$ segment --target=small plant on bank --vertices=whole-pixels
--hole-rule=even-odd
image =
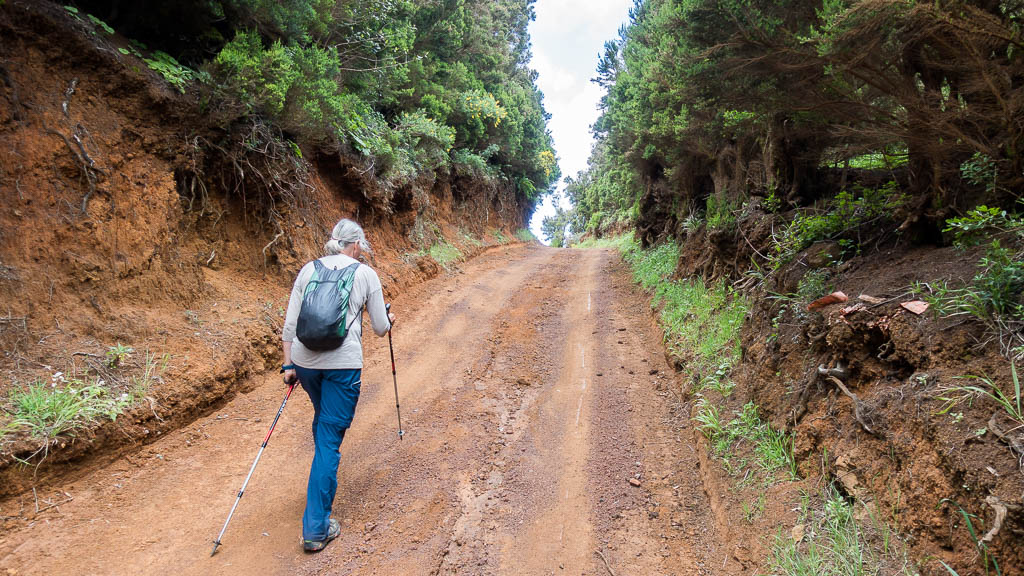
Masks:
[[[741,503],[744,513],[744,518],[749,524],[753,524],[754,520],[763,514],[765,508],[767,496],[766,496],[765,492],[760,492],[755,501],[750,503],[746,502]]]
[[[706,205],[706,224],[708,229],[722,229],[724,230],[732,228],[736,222],[735,205],[718,194],[712,194],[707,198]]]
[[[829,281],[831,274],[827,268],[808,270],[799,281],[796,293],[783,294],[768,292],[767,298],[778,303],[778,307],[772,319],[772,333],[768,336],[774,340],[778,338],[778,331],[787,313],[791,311],[796,320],[801,321],[806,320],[808,314],[807,305],[813,301],[833,291],[833,286]]]
[[[481,241],[475,237],[470,233],[464,230],[460,230],[460,235],[464,244],[474,247],[479,247],[483,245]]]
[[[1018,249],[1024,239],[1024,218],[1001,209],[979,206],[961,217],[948,220],[944,231],[953,233],[955,246],[962,247],[987,243],[985,253],[978,263],[979,272],[967,283],[957,288],[946,281],[915,284],[914,288],[933,308],[936,313],[945,316],[965,315],[979,320],[998,336],[1003,354],[1013,358],[1019,358],[1024,340],[1024,280],[1024,251]]]
[[[462,253],[456,247],[445,241],[441,240],[430,247],[428,251],[429,256],[445,269],[448,269],[451,264],[462,259]]]
[[[777,532],[771,547],[771,554],[764,569],[773,576],[874,576],[885,574],[904,576],[915,576],[919,573],[907,558],[906,549],[883,522],[873,522],[875,533],[867,533],[858,526],[855,511],[856,504],[846,500],[835,487],[828,485],[821,493],[819,506],[813,506],[811,495],[805,493],[800,502],[798,523],[803,534]],[[867,513],[873,516],[869,507]]]
[[[732,361],[725,361],[718,366],[717,370],[704,376],[701,380],[700,385],[700,391],[707,390],[712,390],[716,391],[724,398],[728,397],[736,385],[729,376],[732,366]]]
[[[966,511],[957,503],[949,499],[942,499],[938,505],[949,504],[956,507],[979,554],[978,558],[983,564],[986,576],[993,574],[997,576],[1001,576],[1002,573],[997,560],[988,547],[985,541],[980,538],[974,524],[974,520],[978,520],[977,516]],[[955,570],[944,562],[940,560],[940,564],[953,576],[960,576]]]
[[[171,358],[169,353],[158,355],[147,350],[145,354],[145,359],[141,373],[130,377],[130,393],[132,397],[137,399],[146,397],[150,392],[152,385],[156,382],[161,382],[163,374],[166,370]]]
[[[9,395],[14,408],[12,423],[14,428],[28,431],[31,436],[46,440],[50,440],[62,434],[74,431],[103,418],[114,420],[133,401],[129,394],[116,395],[107,388],[102,380],[97,379],[87,380],[72,378],[66,380],[59,386],[38,381],[29,385],[24,389],[16,389]]]
[[[1011,251],[1001,247],[996,240],[990,247],[978,265],[981,270],[970,283],[958,288],[951,287],[948,282],[940,282],[929,285],[920,283],[915,286],[915,290],[921,293],[923,298],[935,307],[935,311],[944,316],[967,314],[981,320],[999,320],[1024,319],[1024,302],[1019,298],[1024,287],[1024,262],[1016,258]]]
[[[116,32],[111,27],[102,20],[90,14],[86,16],[94,25],[102,30],[106,35],[112,35]]]
[[[61,435],[73,435],[77,431],[102,420],[114,421],[131,406],[148,395],[154,382],[159,381],[170,359],[170,355],[166,354],[159,356],[147,351],[142,371],[113,386],[99,377],[87,374],[79,375],[66,375],[62,372],[54,372],[49,383],[37,380],[25,386],[12,389],[8,397],[10,420],[0,426],[0,438],[7,434],[23,431],[35,438],[46,441],[43,451],[48,450],[49,442]]]
[[[1012,391],[1006,392],[990,378],[983,376],[970,375],[959,378],[978,382],[976,385],[953,386],[940,390],[937,399],[943,402],[942,407],[935,413],[944,415],[963,402],[970,402],[976,397],[987,397],[993,401],[1020,427],[1024,427],[1024,410],[1022,410],[1022,398],[1020,381],[1015,364],[1011,362],[1011,369]]]
[[[122,365],[126,359],[128,359],[134,351],[132,347],[125,346],[118,342],[115,346],[109,347],[106,352],[106,363],[109,368],[116,368]]]
[[[767,196],[761,201],[761,206],[764,211],[770,213],[777,213],[781,207],[781,201],[776,191],[773,187]]]
[[[186,83],[195,77],[195,72],[189,68],[182,65],[174,58],[168,54],[158,50],[153,53],[150,58],[143,59],[147,66],[158,73],[181,93],[185,93]]]

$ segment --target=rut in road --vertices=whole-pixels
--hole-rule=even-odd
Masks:
[[[406,437],[397,441],[386,341],[368,339],[363,392],[353,426],[345,440],[334,515],[343,523],[342,536],[319,555],[304,555],[298,543],[306,477],[312,454],[309,402],[302,393],[294,395],[216,557],[209,558],[209,542],[216,535],[283,390],[275,374],[208,417],[74,483],[49,489],[75,498],[0,536],[0,567],[24,574],[601,574],[728,574],[728,552],[717,545],[713,517],[699,478],[692,434],[671,390],[674,375],[665,362],[659,334],[616,254],[603,251],[571,251],[524,246],[493,250],[465,265],[461,273],[433,280],[395,301],[394,310],[401,315],[394,336]]]

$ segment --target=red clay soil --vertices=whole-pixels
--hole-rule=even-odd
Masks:
[[[478,201],[446,182],[423,183],[423,189],[404,191],[418,200],[390,214],[370,208],[361,189],[352,187],[335,161],[310,166],[310,185],[301,207],[279,206],[291,224],[283,237],[263,219],[253,199],[260,191],[226,187],[216,173],[204,173],[196,164],[217,154],[211,144],[229,137],[210,125],[194,94],[181,95],[136,57],[116,50],[129,45],[124,37],[90,33],[92,25],[69,14],[60,4],[8,2],[0,6],[0,293],[3,300],[0,321],[0,405],[12,387],[50,381],[53,373],[102,375],[114,395],[128,389],[143,370],[146,354],[169,355],[168,367],[135,407],[117,419],[48,443],[21,433],[0,435],[0,497],[20,493],[54,478],[83,472],[179,428],[252,386],[251,378],[280,364],[279,331],[289,286],[299,265],[318,254],[332,224],[342,217],[359,218],[377,249],[374,264],[390,297],[443,271],[421,248],[442,237],[469,256],[511,237],[521,215],[490,204],[493,195]],[[104,352],[117,344],[133,347],[136,352],[116,371],[105,366]],[[16,458],[29,460],[31,467],[18,465]]]
[[[744,331],[744,359],[734,375],[738,384],[732,402],[735,408],[752,399],[777,427],[793,433],[795,455],[804,476],[827,475],[846,496],[875,512],[874,522],[883,521],[908,540],[911,559],[922,563],[921,574],[949,576],[940,559],[956,569],[960,575],[987,573],[974,542],[996,527],[1000,506],[1008,514],[987,544],[1005,575],[1024,574],[1024,431],[997,403],[982,395],[969,395],[949,410],[944,399],[961,396],[952,387],[979,384],[965,376],[987,376],[1013,397],[1010,361],[1000,353],[999,341],[978,323],[964,317],[942,318],[931,312],[918,315],[899,305],[915,299],[909,288],[913,282],[949,281],[955,286],[975,275],[979,252],[951,248],[888,246],[842,265],[829,282],[851,298],[809,313],[803,301],[780,314],[781,301],[766,299],[756,302]],[[803,255],[783,276],[791,286],[778,288],[779,293],[793,292],[800,277],[811,269]],[[820,368],[837,369],[841,383],[858,398],[859,420],[852,399],[831,379],[818,373]],[[963,520],[963,513],[971,514],[975,537]],[[859,300],[861,294],[883,300]]]
[[[520,246],[493,249],[466,265],[464,272],[436,278],[397,297],[393,308],[400,316],[394,336],[406,438],[398,441],[387,346],[383,338],[367,341],[363,394],[353,426],[345,440],[335,513],[343,527],[341,536],[318,555],[303,554],[299,541],[305,481],[312,454],[309,402],[301,392],[293,396],[217,555],[210,558],[210,549],[284,391],[276,374],[252,378],[250,389],[206,417],[122,459],[39,493],[40,513],[32,492],[2,503],[5,524],[0,547],[0,567],[12,574],[605,574],[740,574],[734,541],[759,536],[718,526],[697,472],[704,465],[689,422],[675,396],[682,385],[665,360],[660,334],[616,253]]]

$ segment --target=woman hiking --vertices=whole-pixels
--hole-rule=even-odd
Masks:
[[[303,548],[311,552],[319,551],[340,534],[340,524],[330,516],[336,491],[341,442],[352,421],[360,391],[363,357],[361,340],[363,308],[368,311],[373,330],[379,337],[387,334],[395,317],[386,311],[380,279],[372,268],[359,262],[362,252],[373,253],[362,228],[350,220],[342,219],[334,228],[324,248],[326,255],[303,266],[294,282],[282,334],[284,364],[282,368],[284,383],[291,384],[296,378],[309,396],[314,409],[312,428],[315,450],[308,481],[306,503],[302,524]],[[325,309],[336,323],[324,328]],[[343,301],[348,287],[347,304]]]

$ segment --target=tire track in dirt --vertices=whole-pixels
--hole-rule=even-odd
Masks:
[[[345,439],[334,515],[342,522],[342,535],[321,554],[304,556],[298,543],[306,477],[312,453],[309,403],[302,391],[294,395],[215,558],[208,552],[284,390],[274,375],[207,418],[77,482],[56,488],[74,495],[75,500],[0,535],[0,566],[25,574],[606,574],[605,560],[620,574],[710,574],[714,529],[696,469],[698,465],[687,423],[673,411],[675,378],[664,359],[659,333],[614,253],[521,247],[491,251],[464,266],[464,272],[433,280],[396,300],[395,311],[401,314],[394,335],[406,438],[398,442],[386,341],[367,338],[363,393],[354,425]]]

